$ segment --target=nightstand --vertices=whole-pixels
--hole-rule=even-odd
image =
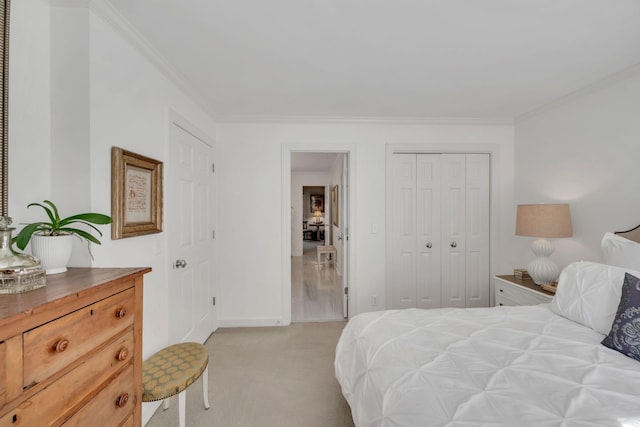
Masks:
[[[535,305],[550,302],[554,295],[544,290],[539,286],[535,284],[532,280],[521,280],[517,279],[512,275],[503,275],[499,276],[495,276],[495,306],[502,306]]]

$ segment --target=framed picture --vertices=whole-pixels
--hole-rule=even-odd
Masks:
[[[334,226],[339,227],[339,188],[337,184],[332,187],[331,199],[332,221]]]
[[[315,213],[313,212],[320,210],[318,211],[324,212],[324,195],[311,195],[310,198],[310,209],[311,213]]]
[[[162,184],[162,162],[116,147],[112,147],[111,215],[113,220],[112,225],[112,240],[162,232],[163,207]]]

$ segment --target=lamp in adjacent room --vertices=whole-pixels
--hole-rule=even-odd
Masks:
[[[316,210],[315,212],[314,210],[315,224],[318,224],[320,221],[321,223],[322,211],[318,210]]]
[[[558,268],[549,258],[554,250],[553,243],[546,239],[551,238],[572,237],[572,228],[569,205],[565,204],[525,204],[517,206],[516,229],[516,235],[521,236],[535,237],[539,238],[532,243],[531,248],[537,258],[529,263],[527,269],[529,274],[535,283],[540,285],[553,283],[559,275]]]

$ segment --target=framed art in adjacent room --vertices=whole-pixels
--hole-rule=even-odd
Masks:
[[[162,228],[163,209],[162,188],[162,162],[157,160],[116,147],[112,147],[112,184],[111,189],[112,233],[112,239],[119,239],[161,232]]]
[[[337,184],[332,187],[331,198],[332,221],[334,226],[339,227],[339,188]]]
[[[317,211],[324,212],[324,195],[319,195],[315,194],[317,195],[311,195],[310,198],[310,209],[311,213],[313,213]]]

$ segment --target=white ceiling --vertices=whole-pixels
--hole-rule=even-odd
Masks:
[[[535,109],[617,72],[640,63],[640,0],[233,0],[108,0],[157,50],[182,73],[219,116],[298,116],[386,118],[513,118]]]

